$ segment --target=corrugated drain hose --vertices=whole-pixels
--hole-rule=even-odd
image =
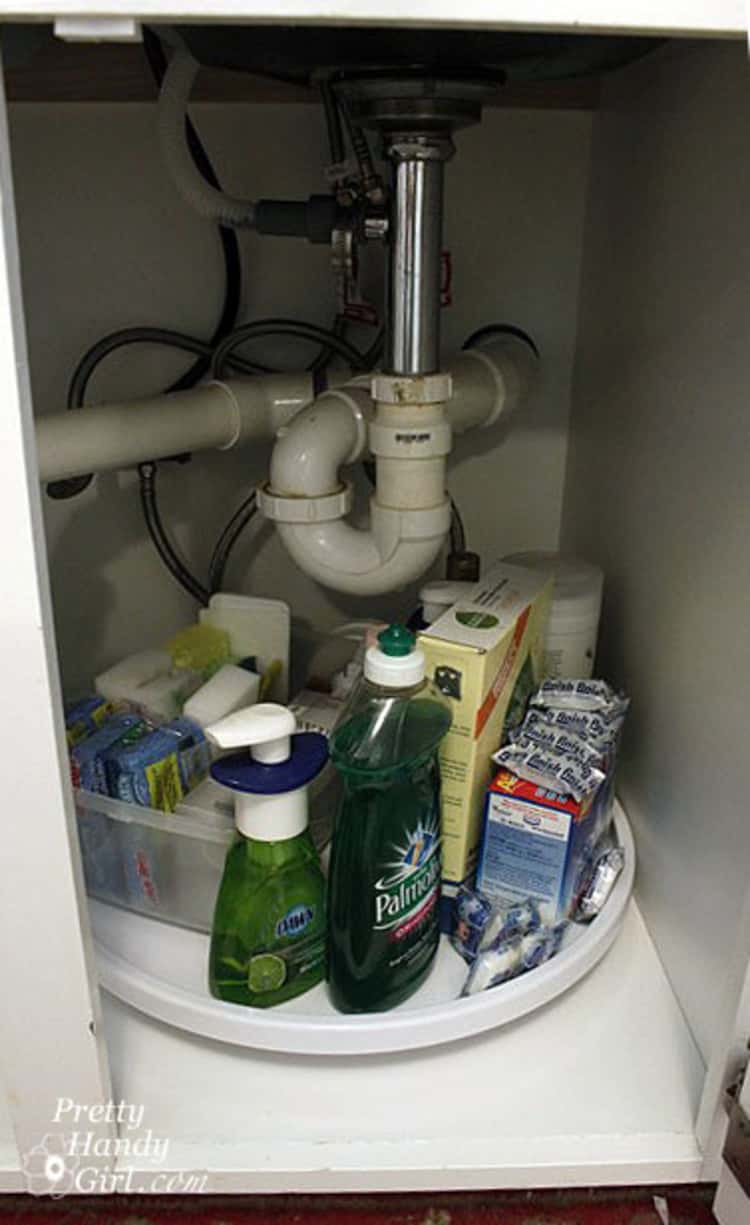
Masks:
[[[200,65],[187,51],[179,49],[174,52],[163,80],[159,98],[159,110],[158,121],[163,157],[173,181],[186,202],[202,216],[220,224],[241,228],[253,228],[255,224],[255,202],[231,197],[209,183],[198,170],[186,142],[185,125],[189,97]]]

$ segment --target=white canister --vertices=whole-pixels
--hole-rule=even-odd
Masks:
[[[595,657],[603,587],[603,572],[592,564],[554,552],[534,551],[504,557],[507,563],[554,574],[555,579],[545,647],[544,671],[547,676],[554,678],[564,677],[587,678],[592,676]]]
[[[422,608],[422,616],[425,623],[430,625],[461,599],[468,599],[468,593],[476,587],[476,582],[456,580],[437,580],[429,583],[420,590],[419,597]]]

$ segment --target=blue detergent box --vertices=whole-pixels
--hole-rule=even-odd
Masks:
[[[476,888],[491,898],[510,904],[531,898],[537,903],[543,922],[551,926],[568,917],[582,876],[590,862],[602,828],[602,805],[607,802],[606,788],[602,786],[579,802],[569,795],[562,795],[520,778],[506,770],[501,770],[490,785],[485,802],[484,821]]]

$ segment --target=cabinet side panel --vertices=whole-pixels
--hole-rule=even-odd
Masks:
[[[661,956],[705,1059],[728,1040],[717,1021],[733,1012],[729,992],[739,995],[747,946],[736,939],[750,862],[745,741],[750,673],[747,620],[750,593],[750,417],[747,390],[750,379],[750,246],[747,240],[750,192],[750,79],[745,46],[691,45],[671,49],[610,79],[595,132],[570,450],[562,531],[563,546],[602,564],[607,576],[598,669],[633,695],[619,787],[639,840],[639,899]]]
[[[8,1105],[21,1158],[29,1171],[32,1152],[44,1163],[44,1153],[37,1148],[48,1134],[64,1132],[68,1119],[60,1117],[60,1102],[102,1104],[109,1096],[108,1070],[100,1032],[98,990],[94,980],[65,746],[38,486],[36,480],[30,392],[4,94],[0,66],[0,401],[2,405],[0,460],[0,571],[4,578],[0,608],[0,663],[4,692],[0,708],[0,727],[5,755],[2,816],[2,888],[0,892],[0,969],[5,990],[0,1015],[0,1047]],[[112,1127],[103,1125],[91,1134],[108,1138]]]

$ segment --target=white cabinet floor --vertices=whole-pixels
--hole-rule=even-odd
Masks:
[[[105,995],[105,1022],[115,1097],[145,1107],[137,1135],[170,1141],[163,1165],[127,1160],[141,1170],[209,1171],[206,1191],[329,1191],[554,1186],[693,1181],[701,1177],[701,1156],[693,1131],[705,1069],[635,903],[631,903],[625,926],[610,952],[590,975],[557,1000],[524,1019],[499,1030],[417,1054],[327,1058],[262,1053],[200,1039],[162,1025]]]

